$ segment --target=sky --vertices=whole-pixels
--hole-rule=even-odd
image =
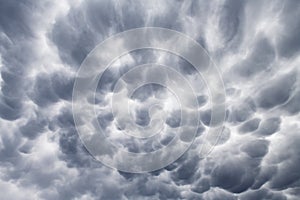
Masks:
[[[260,199],[285,200],[298,200],[300,195],[300,66],[300,2],[296,0],[254,0],[248,1],[224,0],[161,1],[58,0],[0,0],[0,179],[0,195],[3,200],[20,199],[24,200],[41,199],[49,200],[66,199],[84,200],[97,199],[164,199],[244,200]],[[217,87],[217,78],[206,74],[201,75],[193,65],[182,57],[160,49],[137,49],[119,57],[106,68],[91,95],[89,89],[81,96],[83,103],[74,101],[73,90],[75,81],[89,82],[97,73],[90,70],[88,75],[78,76],[78,72],[88,63],[93,65],[93,58],[103,60],[133,44],[140,44],[137,37],[128,42],[116,39],[114,45],[102,52],[104,57],[93,54],[101,42],[121,32],[141,27],[159,27],[180,32],[200,44],[206,54],[196,55],[201,61],[203,55],[209,56],[211,65],[216,66],[222,79],[222,88]],[[145,154],[168,148],[179,130],[179,140],[183,146],[192,139],[185,134],[196,130],[192,143],[182,155],[157,169],[147,170],[142,173],[131,173],[118,166],[109,167],[98,159],[80,136],[80,132],[99,124],[107,139],[119,149],[132,153]],[[221,134],[217,136],[209,131],[220,125],[212,123],[214,102],[219,100],[210,91],[215,86],[221,95],[224,89],[225,98],[220,100],[225,111]],[[150,40],[154,44],[167,44],[193,53],[195,49],[181,41],[158,34],[162,38]],[[160,130],[159,134],[149,138],[135,138],[130,135],[132,130],[146,136]],[[90,119],[90,106],[94,107],[95,117],[90,123],[81,119]],[[134,68],[148,63],[158,63],[155,68]],[[120,156],[113,157],[123,164],[133,163]],[[81,116],[76,118],[78,111],[73,106],[83,105]],[[176,70],[177,78],[174,71],[163,70],[164,65]],[[209,146],[210,151],[203,154],[203,146]],[[106,147],[108,141],[93,145]],[[191,99],[196,94],[197,109]],[[148,80],[153,83],[140,85]],[[195,113],[199,118],[193,118]]]

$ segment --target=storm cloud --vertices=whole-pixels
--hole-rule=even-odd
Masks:
[[[280,1],[232,1],[206,1],[202,0],[184,1],[130,1],[64,0],[58,1],[0,0],[0,133],[0,187],[1,199],[153,199],[206,199],[210,200],[227,199],[298,199],[300,194],[300,136],[299,114],[300,110],[299,58],[300,52],[300,9],[298,0]],[[140,140],[121,135],[127,124],[116,126],[116,117],[106,110],[118,79],[135,66],[147,63],[156,63],[171,66],[188,79],[196,91],[200,117],[198,130],[193,144],[178,160],[161,169],[152,172],[137,174],[122,172],[108,167],[97,161],[83,144],[77,132],[72,111],[72,93],[77,71],[88,54],[100,43],[109,37],[120,32],[139,27],[159,27],[172,29],[184,33],[202,45],[217,66],[223,79],[226,92],[226,117],[222,134],[214,144],[211,137],[204,134],[211,128],[211,98],[205,82],[192,65],[179,56],[160,50],[139,49],[124,55],[112,63],[99,82],[95,95],[96,101],[87,100],[99,106],[96,120],[107,133],[107,137],[120,148],[137,153],[150,152],[167,147],[184,120],[171,93],[166,88],[151,84],[139,88],[130,96],[132,120],[138,127],[146,127],[152,123],[151,118],[160,112],[160,107],[152,110],[146,109],[153,99],[164,103],[160,106],[169,112],[162,118],[164,134],[152,136],[150,140]],[[124,84],[147,78],[152,75],[145,70],[143,75],[124,77]],[[204,143],[214,146],[213,151],[203,158],[199,153]],[[160,72],[155,75],[163,81],[169,80]],[[187,108],[184,113],[192,112]]]

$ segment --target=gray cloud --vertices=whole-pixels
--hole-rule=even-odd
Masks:
[[[276,132],[280,129],[281,119],[277,117],[273,117],[275,118],[269,118],[263,121],[262,122],[260,125],[259,129],[258,129],[257,133],[263,135],[270,135]]]
[[[251,119],[244,123],[239,127],[239,131],[242,133],[252,132],[258,129],[259,126],[261,121],[259,118],[254,118],[252,119]]]
[[[289,98],[294,89],[293,87],[297,79],[297,72],[292,72],[290,73],[282,76],[274,80],[261,90],[257,98],[257,104],[262,108],[269,109],[282,104],[286,102]]]
[[[297,1],[224,1],[193,1],[189,2],[171,1],[156,2],[108,1],[45,1],[41,2],[0,0],[0,69],[1,73],[0,112],[0,191],[3,199],[162,199],[297,199],[300,184],[299,131],[300,92],[299,83],[299,19],[299,6]],[[227,94],[226,104],[227,110],[226,127],[214,149],[206,158],[200,158],[201,144],[211,140],[205,137],[211,119],[211,100],[205,83],[188,62],[170,53],[157,50],[137,50],[122,57],[106,70],[98,85],[96,96],[96,103],[101,109],[96,120],[100,123],[101,127],[113,135],[122,132],[122,127],[114,129],[115,119],[111,112],[101,110],[109,101],[108,94],[112,92],[117,80],[134,66],[151,62],[158,62],[172,67],[186,77],[196,89],[201,117],[201,123],[194,143],[186,153],[175,162],[162,169],[150,173],[134,174],[116,171],[105,166],[95,160],[83,145],[76,131],[72,113],[72,91],[77,70],[88,53],[98,44],[110,36],[125,30],[146,26],[155,26],[173,29],[185,33],[203,45],[219,68],[223,76]],[[149,141],[119,137],[111,139],[124,149],[134,152],[149,152],[166,146],[172,139],[182,120],[178,109],[173,109],[163,122],[167,134]],[[167,99],[169,93],[159,86],[150,85],[138,89],[130,98],[134,106],[134,123],[146,127],[151,121],[151,113],[143,105],[152,98],[160,100]],[[143,76],[130,76],[123,81],[127,83],[149,78],[146,69]],[[157,77],[168,79],[157,72]]]
[[[267,38],[259,38],[255,43],[253,48],[252,51],[248,57],[236,66],[232,67],[240,76],[244,77],[249,78],[261,72],[268,70],[269,66],[271,63],[275,58],[275,51],[273,47],[271,45]]]
[[[258,157],[262,157],[267,154],[268,150],[268,142],[264,140],[254,140],[252,141],[251,141],[242,146],[242,150],[247,153],[250,157],[256,158]]]

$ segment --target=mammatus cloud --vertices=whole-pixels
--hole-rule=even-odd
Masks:
[[[0,183],[1,199],[213,199],[297,199],[300,194],[299,151],[300,139],[299,134],[300,90],[299,83],[300,23],[298,19],[300,14],[299,2],[295,0],[283,1],[156,1],[142,2],[120,1],[98,1],[94,0],[82,1],[10,1],[0,0],[0,69],[1,73],[0,112]],[[186,34],[203,46],[218,67],[222,75],[226,92],[226,117],[223,133],[218,143],[214,143],[214,136],[203,137],[209,128],[211,117],[211,109],[208,91],[206,85],[190,63],[175,55],[157,50],[137,50],[121,57],[112,63],[97,88],[96,103],[100,108],[106,106],[118,78],[132,67],[147,63],[157,63],[173,67],[186,77],[197,91],[201,124],[198,128],[194,143],[186,153],[173,163],[160,170],[141,174],[132,174],[110,169],[93,159],[79,139],[73,118],[72,107],[72,92],[77,70],[90,51],[107,38],[120,32],[139,27],[159,27],[172,29]],[[180,124],[180,116],[170,92],[161,86],[149,85],[137,90],[131,97],[133,121],[142,127],[151,122],[151,115],[144,106],[155,97],[168,103],[163,106],[170,111],[165,120],[166,129],[178,128]],[[102,110],[97,119],[103,128],[109,130],[109,137],[116,145],[133,152],[150,152],[166,145],[174,135],[168,132],[162,137],[152,141],[139,143],[134,140],[115,136],[122,131],[113,127],[114,117],[108,112]],[[207,157],[203,158],[198,154],[203,142],[216,146]],[[138,81],[140,77],[132,76],[125,81]],[[168,107],[172,101],[175,107]]]

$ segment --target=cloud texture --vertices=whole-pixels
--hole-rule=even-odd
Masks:
[[[111,1],[101,0],[74,1],[64,0],[60,1],[0,0],[0,69],[1,73],[0,110],[0,187],[1,199],[148,199],[206,199],[210,200],[239,199],[286,199],[297,200],[300,195],[300,82],[299,78],[300,52],[300,7],[298,0],[248,1],[201,1]],[[205,84],[192,66],[183,59],[169,53],[157,50],[136,50],[112,63],[111,69],[106,71],[97,89],[96,103],[105,106],[119,76],[132,67],[144,63],[155,62],[175,67],[197,87],[200,117],[201,121],[194,144],[180,159],[166,167],[157,171],[141,174],[132,174],[110,169],[93,159],[81,142],[77,134],[72,114],[72,91],[76,73],[85,57],[98,44],[108,37],[125,30],[147,26],[169,28],[183,33],[194,39],[204,47],[217,65],[223,77],[226,90],[226,117],[225,126],[222,136],[209,156],[201,159],[198,153],[204,140],[208,143],[213,141],[211,137],[203,138],[203,133],[208,130],[211,115],[208,92]],[[152,97],[168,102],[164,108],[170,111],[165,120],[166,130],[177,128],[180,123],[180,113],[176,106],[167,107],[176,102],[165,88],[154,84],[139,88],[131,97],[134,122],[140,126],[147,126],[151,121],[151,114],[144,107]],[[123,129],[113,129],[114,117],[103,109],[98,118],[102,128],[113,134],[108,135],[115,144],[132,152],[150,152],[168,144],[173,136],[171,131],[151,141],[138,141],[116,135]],[[128,81],[133,81],[142,77],[129,77]]]

